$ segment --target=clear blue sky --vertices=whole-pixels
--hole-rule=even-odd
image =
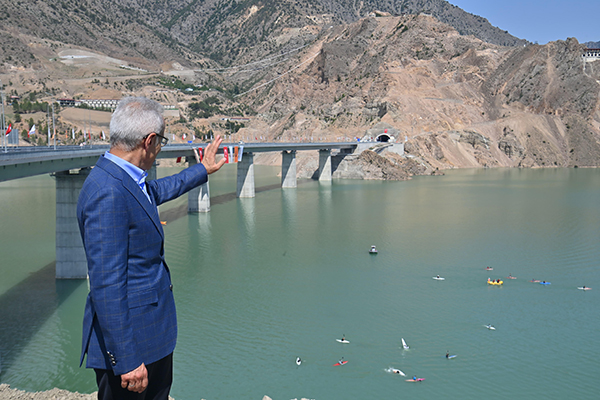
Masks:
[[[452,0],[447,0],[452,4],[470,13],[484,17],[493,25],[517,37],[542,44],[557,40],[564,40],[569,37],[575,37],[581,43],[592,41],[596,42],[600,41],[600,0]]]

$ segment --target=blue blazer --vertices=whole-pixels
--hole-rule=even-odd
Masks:
[[[164,256],[164,235],[156,206],[183,194],[209,180],[203,164],[197,164],[175,175],[148,182],[147,188],[152,204],[134,180],[119,166],[102,155],[86,180],[80,193],[77,209],[78,222],[87,258],[90,290],[85,306],[80,366],[87,352],[87,368],[112,369],[115,375],[121,375],[133,370],[143,363],[147,365],[163,358],[173,352],[176,343],[177,327],[175,306],[170,275]]]

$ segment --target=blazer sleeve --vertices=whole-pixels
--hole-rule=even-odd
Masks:
[[[177,174],[148,182],[150,190],[149,192],[154,196],[157,206],[158,205],[176,198],[184,194],[194,188],[207,182],[208,180],[208,175],[203,164],[199,163],[184,170]]]
[[[124,374],[138,367],[142,362],[138,352],[131,320],[127,294],[128,234],[129,219],[127,194],[115,185],[98,185],[95,191],[89,196],[81,213],[84,235],[83,239],[88,261],[88,268],[90,284],[90,294],[94,310],[99,323],[106,350],[111,358],[118,360],[113,366],[113,370],[116,375]]]

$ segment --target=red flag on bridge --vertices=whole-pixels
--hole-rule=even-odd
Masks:
[[[10,122],[5,133],[6,137],[7,136],[11,133],[12,129],[12,125]]]
[[[229,153],[228,148],[226,145],[223,149],[223,152],[225,160],[226,160],[225,163],[229,163]]]

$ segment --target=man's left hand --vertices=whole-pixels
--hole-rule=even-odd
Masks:
[[[143,362],[139,367],[125,374],[121,375],[121,387],[130,391],[141,393],[147,388],[148,384],[148,375],[147,370]]]

